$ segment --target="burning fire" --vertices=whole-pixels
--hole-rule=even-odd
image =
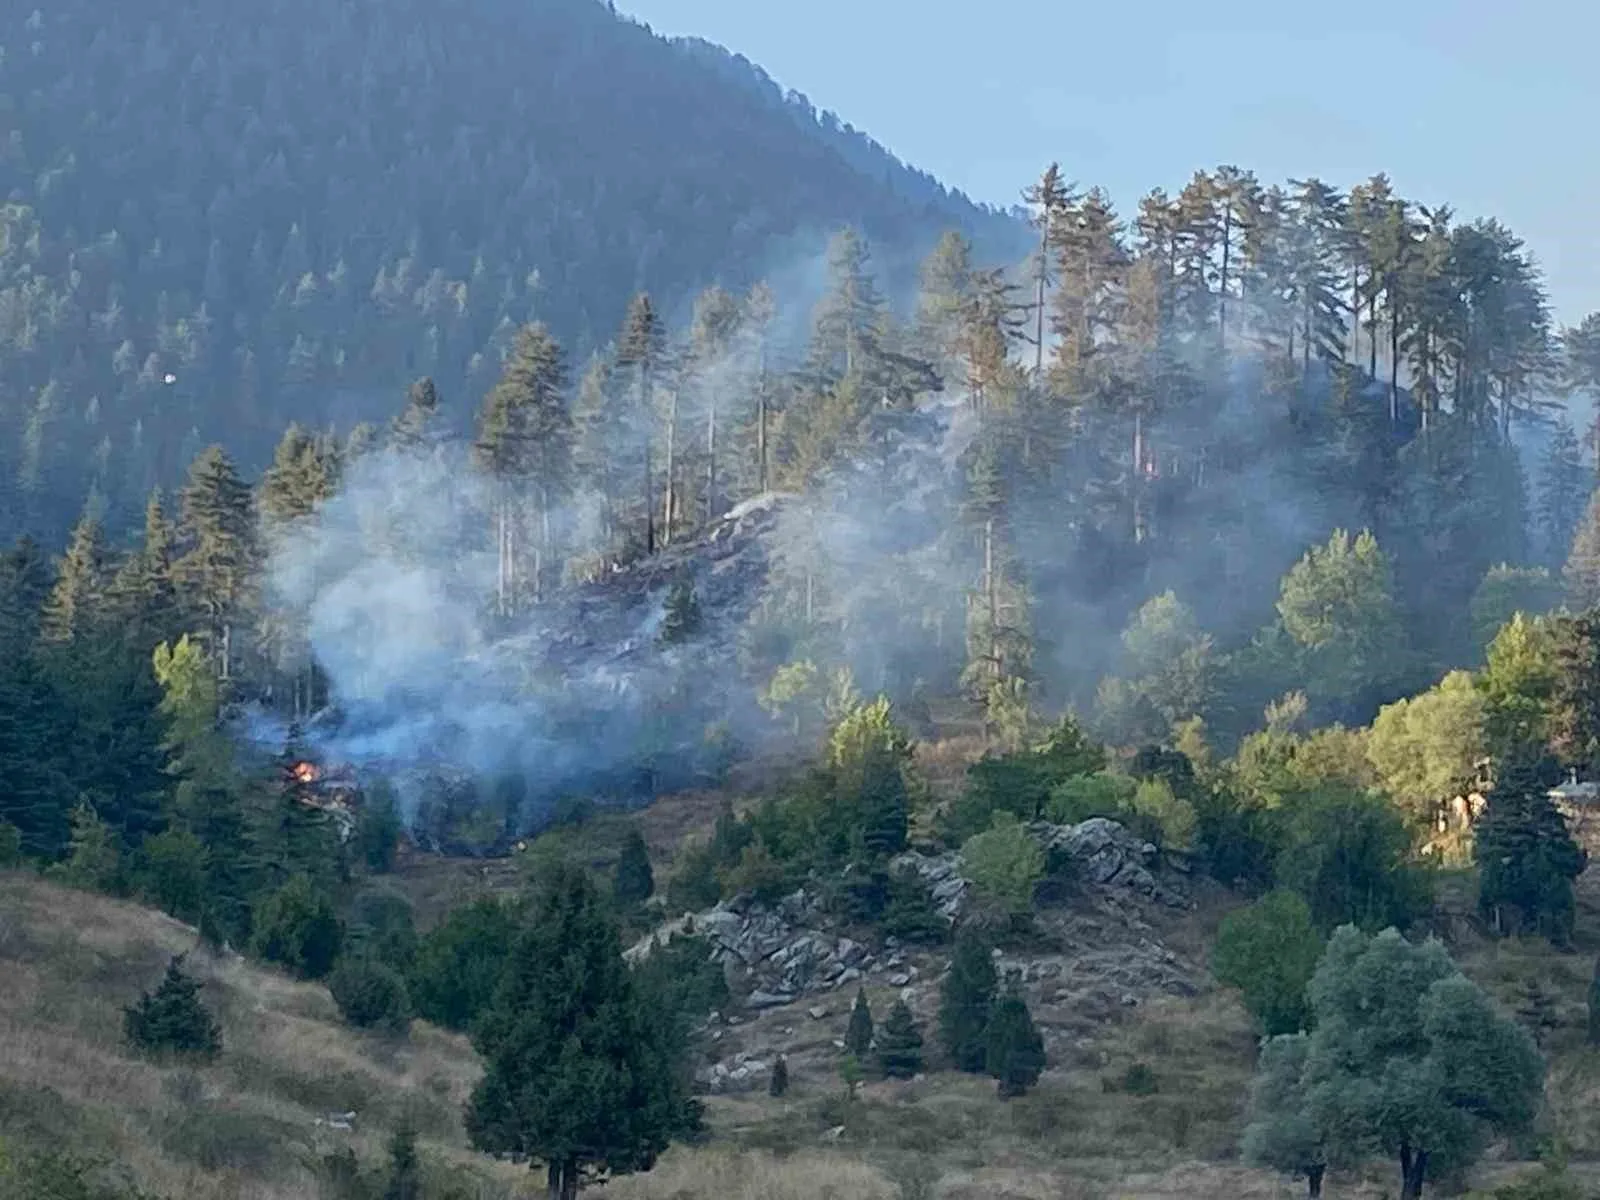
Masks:
[[[301,761],[294,764],[291,768],[291,775],[297,783],[308,784],[316,782],[319,777],[320,773],[316,765],[308,761]]]

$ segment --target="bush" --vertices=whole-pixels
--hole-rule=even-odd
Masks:
[[[0,869],[18,866],[23,860],[21,831],[16,826],[0,819]]]
[[[791,888],[791,878],[783,865],[775,859],[764,844],[757,842],[746,847],[736,865],[722,873],[722,889],[730,894],[747,893],[760,903],[769,905],[778,902]]]
[[[710,1013],[725,1008],[731,995],[722,965],[712,959],[712,946],[702,935],[681,934],[652,950],[633,970],[640,992],[647,997],[650,1011],[665,1019],[675,1020],[685,1031]]]
[[[207,867],[207,850],[199,839],[187,831],[168,830],[144,840],[138,855],[137,882],[139,892],[147,901],[180,920],[193,923],[198,921],[203,905]]]
[[[654,878],[647,847],[642,835],[637,828],[631,828],[624,843],[613,877],[613,895],[619,905],[630,908],[642,904],[654,892]]]
[[[420,939],[408,978],[408,991],[415,1014],[437,1025],[464,1032],[491,1001],[516,935],[516,914],[507,905],[491,897],[484,897],[452,910],[441,924]]]
[[[985,1040],[985,1066],[988,1073],[998,1080],[998,1094],[1004,1099],[1020,1096],[1036,1083],[1046,1064],[1044,1045],[1020,991],[1012,986],[994,1006],[989,1019]]]
[[[1175,795],[1171,786],[1163,779],[1147,779],[1137,785],[1131,804],[1133,815],[1156,831],[1155,842],[1164,849],[1183,852],[1193,849],[1197,831],[1197,818],[1194,808],[1186,801]]]
[[[903,869],[889,872],[887,888],[887,902],[880,920],[880,926],[884,934],[908,943],[941,944],[949,937],[950,925],[939,910],[929,887],[914,871]]]
[[[1065,780],[1053,788],[1045,808],[1046,819],[1058,824],[1072,825],[1098,817],[1129,823],[1138,786],[1135,780],[1125,776],[1102,771]]]
[[[1411,832],[1399,811],[1379,794],[1329,784],[1298,796],[1288,822],[1287,844],[1279,859],[1277,873],[1280,883],[1301,893],[1310,907],[1314,923],[1324,933],[1348,922],[1370,931],[1392,926],[1405,929],[1431,906],[1431,877],[1428,868],[1413,858]]]
[[[789,1084],[789,1075],[786,1057],[781,1052],[775,1060],[769,1080],[769,1095],[775,1098],[780,1098],[785,1095]]]
[[[1010,813],[996,813],[989,830],[970,839],[963,845],[961,853],[965,873],[981,896],[993,902],[1013,917],[1025,914],[1031,909],[1035,888],[1044,875],[1045,859],[1043,848]]]
[[[343,941],[343,929],[327,897],[319,893],[308,877],[297,876],[260,902],[255,914],[252,944],[256,954],[266,961],[280,964],[306,980],[326,977],[336,961]]]
[[[1308,1028],[1309,1010],[1306,990],[1322,953],[1323,943],[1313,924],[1310,908],[1298,894],[1278,889],[1246,908],[1231,914],[1221,923],[1212,957],[1213,972],[1221,983],[1240,989],[1247,1008],[1266,1036],[1296,1033]]]
[[[411,905],[402,895],[383,886],[362,892],[352,906],[346,952],[364,954],[403,972],[410,968],[418,942]]]
[[[365,1029],[380,1028],[397,1033],[405,1031],[410,1021],[410,1007],[403,979],[395,970],[373,958],[360,956],[342,960],[329,978],[329,990],[342,1015],[352,1026]]]
[[[221,1051],[221,1032],[218,1024],[201,1000],[199,983],[182,971],[184,955],[171,959],[162,982],[153,992],[145,992],[136,1004],[124,1010],[124,1030],[127,1041],[136,1048],[147,1053],[180,1055],[206,1060],[214,1059]]]
[[[923,1069],[923,1036],[906,1004],[901,1000],[896,1002],[885,1019],[877,1038],[877,1056],[881,1071],[888,1078],[910,1079]]]

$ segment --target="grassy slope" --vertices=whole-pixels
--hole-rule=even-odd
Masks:
[[[168,955],[195,947],[193,929],[138,906],[70,891],[21,873],[0,873],[0,1135],[11,1141],[86,1150],[125,1163],[142,1183],[173,1197],[270,1200],[316,1196],[316,1164],[346,1146],[376,1164],[393,1123],[408,1109],[422,1125],[425,1159],[487,1199],[537,1192],[525,1171],[475,1156],[464,1145],[458,1112],[478,1070],[465,1041],[419,1024],[403,1045],[358,1035],[342,1026],[324,988],[198,952],[190,958],[224,1024],[225,1053],[217,1065],[199,1070],[158,1066],[130,1058],[120,1045],[120,1009],[158,978]],[[708,1147],[675,1150],[649,1175],[616,1181],[605,1192],[615,1200],[784,1199],[887,1200],[897,1197],[1148,1200],[1296,1196],[1296,1186],[1241,1168],[1232,1160],[1249,1074],[1251,1031],[1232,998],[1214,991],[1191,1000],[1163,999],[1075,1041],[1031,1096],[1002,1105],[984,1081],[943,1074],[903,1084],[868,1083],[854,1106],[840,1104],[840,1086],[822,1064],[796,1070],[789,1096],[775,1102],[763,1094],[714,1098],[708,1107],[713,1136]],[[1584,1046],[1585,996],[1600,918],[1600,876],[1582,888],[1580,954],[1562,956],[1539,944],[1465,939],[1456,948],[1467,968],[1513,1008],[1523,1006],[1526,980],[1543,980],[1561,1024],[1548,1035],[1553,1124],[1573,1149],[1583,1175],[1600,1155],[1600,1109],[1594,1104],[1600,1058]],[[1160,1090],[1144,1097],[1117,1090],[1114,1082],[1134,1060],[1154,1066]],[[1379,1196],[1390,1175],[1381,1163],[1367,1181],[1336,1180],[1340,1196]],[[359,1114],[354,1134],[317,1127],[317,1115],[351,1109]],[[1169,931],[1184,940],[1205,936],[1198,927]],[[799,1027],[803,1014],[763,1017]]]

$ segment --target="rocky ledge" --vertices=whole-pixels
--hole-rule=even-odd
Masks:
[[[802,888],[772,906],[762,906],[747,896],[738,896],[699,913],[687,914],[659,929],[626,951],[629,961],[648,955],[653,947],[681,934],[700,934],[710,943],[713,960],[723,964],[748,1009],[763,1010],[795,1003],[804,997],[867,982],[903,989],[918,980],[921,969],[892,937],[876,948],[838,932],[812,892]],[[1027,828],[1046,848],[1065,853],[1078,865],[1078,876],[1091,892],[1127,894],[1172,907],[1188,906],[1180,891],[1160,880],[1160,852],[1113,820],[1095,818],[1069,827],[1036,822]],[[928,886],[938,910],[952,923],[959,918],[971,889],[961,871],[960,854],[928,855],[911,852],[895,858],[892,867],[916,872]]]

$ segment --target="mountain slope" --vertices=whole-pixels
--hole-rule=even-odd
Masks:
[[[255,466],[290,419],[349,422],[387,412],[410,377],[432,373],[459,416],[493,380],[498,349],[514,325],[539,316],[579,355],[610,337],[631,291],[649,289],[669,318],[681,314],[690,293],[715,280],[739,286],[818,252],[822,233],[846,221],[864,229],[894,279],[948,226],[964,227],[993,252],[1018,249],[1015,221],[948,192],[734,57],[700,42],[667,42],[594,0],[480,0],[444,7],[407,0],[271,0],[242,14],[208,0],[137,0],[111,8],[68,0],[7,26],[0,92],[0,420],[0,479],[7,510],[54,529],[78,509],[91,479],[120,512],[153,483],[169,481],[197,446],[218,437]]]

